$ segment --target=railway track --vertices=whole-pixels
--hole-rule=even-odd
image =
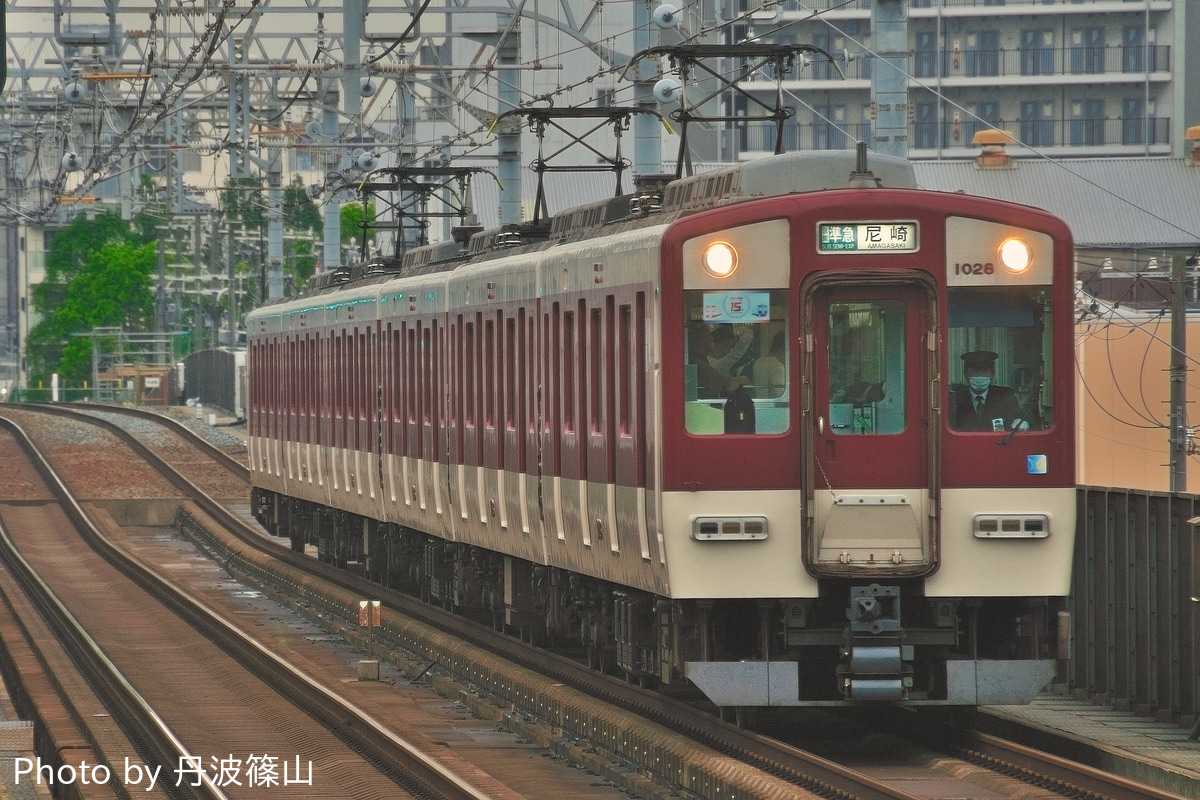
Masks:
[[[131,739],[145,773],[176,777],[165,797],[250,798],[270,786],[290,787],[307,797],[388,796],[481,800],[489,796],[398,736],[364,710],[292,666],[215,611],[177,587],[139,559],[118,530],[108,529],[73,496],[52,464],[17,423],[0,419],[8,454],[22,453],[33,467],[20,472],[27,483],[35,474],[42,484],[33,488],[54,502],[5,509],[4,563],[97,691],[104,706]],[[109,788],[126,797],[132,791],[130,761],[105,757]],[[113,774],[119,764],[126,765],[119,787]]]
[[[73,620],[59,615],[50,597],[20,591],[18,582],[31,580],[19,555],[14,553],[8,527],[0,520],[0,641],[5,651],[4,676],[18,714],[34,725],[35,767],[49,766],[52,776],[60,776],[68,758],[75,765],[109,763],[145,763],[147,748],[138,746],[123,729],[102,698],[106,683],[102,670],[99,676],[92,674],[96,661],[79,656],[91,644],[82,636],[71,642],[74,633]],[[0,432],[0,457],[6,465],[5,486],[39,484],[35,471],[16,451],[16,441]],[[106,780],[107,791],[89,774],[90,787],[86,797],[127,797]],[[169,796],[159,787],[142,795],[151,799]],[[59,796],[84,796],[70,784]],[[19,765],[14,757],[11,765],[15,779]],[[44,614],[38,603],[51,606],[49,615]],[[125,687],[118,683],[110,690],[123,693]],[[25,499],[41,502],[24,492]],[[16,561],[16,572],[9,566]]]
[[[350,633],[355,622],[345,614],[355,598],[371,595],[382,598],[387,608],[381,629],[374,632],[377,644],[400,648],[430,662],[441,659],[461,680],[526,713],[536,715],[569,736],[584,737],[620,759],[657,774],[664,783],[701,796],[798,796],[797,792],[837,798],[905,798],[941,796],[907,792],[913,781],[885,781],[772,739],[720,722],[707,710],[647,692],[609,676],[597,675],[570,659],[531,648],[486,627],[450,616],[400,593],[364,582],[351,574],[290,551],[204,493],[195,493],[182,473],[203,459],[183,456],[171,482],[194,498],[186,514],[188,528],[222,556],[233,570],[318,607]],[[1145,798],[1171,800],[1177,796],[989,737],[976,737],[938,745],[952,748],[971,765],[966,772],[991,772],[1001,777],[981,778],[991,791],[1011,781],[1014,798],[1031,785],[1044,788],[1044,797]],[[535,677],[514,679],[512,670],[485,657],[458,654],[462,641],[530,671]],[[133,433],[117,433],[149,461],[163,461]],[[614,724],[610,704],[633,716]],[[113,425],[93,408],[86,411],[100,424]],[[450,650],[450,657],[436,655],[437,646]],[[772,776],[764,786],[762,773]]]

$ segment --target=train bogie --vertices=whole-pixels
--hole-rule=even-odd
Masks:
[[[662,204],[609,221],[578,213],[554,237],[522,242],[484,232],[450,263],[409,269],[259,309],[251,318],[251,447],[255,513],[269,530],[390,585],[404,586],[536,641],[573,643],[593,664],[647,684],[692,682],[721,706],[898,702],[944,704],[1027,702],[1053,672],[1057,602],[1068,592],[1074,527],[1072,389],[1070,367],[1071,240],[1064,224],[1044,212],[994,201],[915,190],[904,163],[880,158],[877,178],[841,157],[782,156],[668,184]]]

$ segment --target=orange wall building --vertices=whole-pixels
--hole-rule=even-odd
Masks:
[[[1171,315],[1128,310],[1117,307],[1077,322],[1075,377],[1077,387],[1078,481],[1081,485],[1126,488],[1164,492],[1170,489],[1170,420],[1169,416]],[[1189,321],[1187,340],[1187,424],[1200,426],[1200,320]],[[1200,453],[1187,456],[1187,492],[1200,494]]]

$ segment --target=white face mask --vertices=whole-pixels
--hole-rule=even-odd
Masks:
[[[991,378],[988,376],[970,376],[968,379],[968,385],[973,392],[980,393],[986,392],[989,388],[991,383]]]

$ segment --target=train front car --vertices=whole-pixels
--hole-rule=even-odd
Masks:
[[[663,243],[662,518],[676,624],[675,664],[717,705],[725,707],[893,702],[952,705],[1026,703],[1053,678],[1058,606],[1069,591],[1075,525],[1071,234],[1062,221],[1037,209],[957,194],[876,187],[870,176],[858,176],[862,187],[796,193],[746,202],[682,218],[669,228]],[[741,172],[742,193],[751,194],[754,164]]]

